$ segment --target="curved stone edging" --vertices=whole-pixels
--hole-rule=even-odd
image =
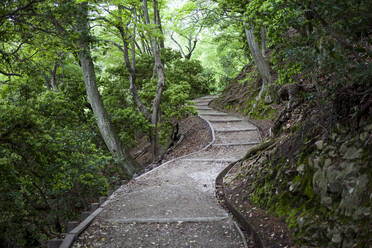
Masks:
[[[241,161],[241,159],[237,161],[230,164],[217,176],[216,181],[216,193],[219,189],[224,202],[224,203],[226,207],[233,215],[237,220],[242,227],[248,232],[248,234],[252,236],[254,241],[257,248],[264,248],[262,241],[258,234],[255,230],[252,225],[250,225],[248,221],[233,205],[227,198],[224,191],[223,183],[223,179],[225,175],[229,172],[234,165]]]
[[[257,248],[264,248],[263,242],[262,241],[258,234],[253,227],[249,222],[233,205],[227,198],[225,192],[224,193],[223,179],[227,173],[231,170],[234,165],[243,160],[241,159],[229,164],[224,170],[220,172],[215,181],[216,190],[215,193],[216,197],[218,198],[217,194],[219,189],[225,205],[227,209],[231,212],[238,222],[248,233],[248,234],[252,236],[254,241]],[[260,130],[258,133],[261,141],[262,141],[262,135]],[[245,242],[245,237],[241,230],[240,230],[242,237]],[[245,121],[247,121],[253,125],[254,125],[251,121],[247,120]],[[257,130],[259,130],[258,127]],[[236,227],[239,228],[239,226]]]
[[[120,187],[112,193],[105,202],[85,219],[76,227],[70,232],[66,234],[65,238],[63,239],[62,244],[58,247],[63,248],[70,248],[76,239],[91,223],[103,210],[104,207],[113,199],[114,199],[121,187]],[[215,141],[215,134],[214,129],[209,121],[203,118],[198,114],[199,117],[208,124],[210,132],[211,132],[212,138],[211,142],[201,149],[197,151],[175,158],[164,163],[154,169],[142,174],[136,178],[132,179],[133,180],[139,179],[149,173],[157,170],[161,167],[162,168],[175,161],[180,160],[186,157],[194,155],[203,151],[207,149],[212,146]]]

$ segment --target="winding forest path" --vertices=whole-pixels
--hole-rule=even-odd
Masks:
[[[230,115],[212,109],[207,105],[215,96],[207,96],[196,100],[195,102],[199,115],[210,124],[213,134],[213,141],[205,148],[198,152],[171,161],[133,180],[119,189],[111,199],[104,204],[103,209],[88,228],[83,232],[75,243],[74,247],[169,247],[227,247],[236,248],[245,246],[240,232],[229,215],[218,203],[215,194],[215,180],[218,174],[230,163],[243,157],[249,147],[256,145],[259,141],[259,134],[256,127],[246,121]]]

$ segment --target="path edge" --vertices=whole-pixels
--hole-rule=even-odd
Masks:
[[[219,192],[221,197],[224,202],[224,208],[227,208],[232,214],[236,219],[240,226],[241,226],[245,229],[248,234],[252,236],[254,241],[257,248],[264,248],[263,242],[262,241],[257,232],[254,228],[245,217],[241,214],[239,210],[236,209],[226,196],[225,191],[223,184],[223,179],[228,172],[238,163],[242,161],[242,159],[240,159],[228,165],[217,177],[215,182],[216,188],[216,192],[220,191]]]

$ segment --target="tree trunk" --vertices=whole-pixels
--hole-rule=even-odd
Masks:
[[[53,64],[53,68],[51,72],[51,79],[50,84],[52,88],[55,92],[58,92],[59,91],[57,86],[56,77],[57,64],[55,61]]]
[[[123,147],[117,134],[114,130],[111,124],[107,113],[97,87],[94,65],[90,54],[89,41],[87,12],[88,10],[87,3],[82,3],[81,5],[84,11],[84,14],[78,17],[78,29],[80,36],[78,42],[80,50],[78,54],[80,61],[84,78],[84,81],[88,99],[93,110],[101,135],[113,157],[125,170],[130,176],[134,174],[138,165],[130,155]]]
[[[152,48],[154,57],[155,65],[154,67],[157,73],[158,78],[157,93],[153,101],[153,110],[151,120],[153,127],[154,132],[153,135],[153,159],[155,160],[159,157],[158,136],[158,123],[159,109],[163,88],[164,88],[165,78],[164,68],[160,58],[160,54],[158,46],[155,40],[150,33],[150,41]],[[146,24],[149,25],[150,21],[148,13],[147,0],[143,0],[143,10]],[[156,13],[156,8],[154,5],[154,10]]]
[[[156,0],[154,0],[154,21],[158,28],[160,32],[161,36],[159,39],[159,43],[160,43],[159,47],[161,48],[165,48],[163,32],[160,16],[160,13],[158,5],[158,1]]]
[[[136,85],[136,71],[135,66],[136,62],[135,53],[135,47],[136,29],[136,25],[134,22],[134,25],[131,40],[132,38],[131,51],[131,60],[129,57],[129,45],[127,39],[127,35],[123,27],[123,22],[116,26],[120,33],[121,38],[123,43],[123,49],[120,49],[123,53],[125,65],[127,70],[128,70],[129,74],[130,89],[134,100],[137,106],[145,118],[149,121],[151,121],[151,115],[147,108],[140,99]],[[137,20],[136,9],[133,7],[132,12],[135,18],[136,23]],[[119,6],[119,10],[121,10],[121,6]]]
[[[266,55],[266,45],[267,47],[266,42],[266,29],[267,28],[263,27],[261,29],[261,47],[262,55],[265,59]]]
[[[245,32],[250,52],[251,52],[254,61],[257,67],[262,80],[262,85],[259,93],[257,97],[256,98],[256,102],[253,107],[251,111],[252,112],[254,111],[257,105],[257,102],[261,99],[267,85],[271,84],[271,78],[270,69],[269,65],[265,59],[262,55],[262,51],[260,51],[260,49],[256,41],[253,31],[253,29],[246,26],[245,28]]]

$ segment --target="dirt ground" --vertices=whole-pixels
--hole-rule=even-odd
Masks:
[[[174,147],[167,149],[163,148],[162,153],[165,153],[161,161],[156,164],[152,164],[151,146],[146,136],[142,137],[139,142],[137,146],[131,150],[132,156],[147,170],[152,169],[157,166],[165,162],[184,155],[194,152],[199,150],[211,142],[212,136],[208,124],[198,116],[193,116],[182,120],[179,123],[179,135],[183,135],[182,141]]]
[[[211,132],[207,123],[199,117],[195,116],[196,117],[190,117],[181,121],[180,124],[180,129],[179,131],[184,137],[181,143],[179,144],[173,149],[165,155],[164,160],[168,161],[181,156],[197,151],[201,149],[211,142],[212,138]]]
[[[265,210],[254,205],[247,198],[248,193],[249,195],[250,178],[241,176],[242,175],[246,175],[246,166],[253,161],[248,160],[241,163],[237,163],[229,172],[225,177],[224,182],[224,193],[229,201],[244,217],[256,231],[263,243],[264,247],[271,248],[282,248],[286,247],[289,248],[296,247],[291,238],[291,233],[287,226],[287,224],[284,220],[284,218],[279,218],[270,214]],[[259,158],[254,157],[253,160],[259,160]]]

